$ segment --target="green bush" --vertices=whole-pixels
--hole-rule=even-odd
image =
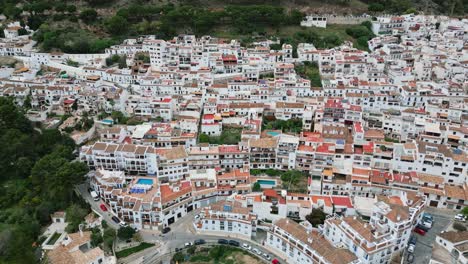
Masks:
[[[454,223],[453,224],[453,228],[458,231],[461,232],[466,231],[467,229],[465,225],[461,223],[456,222]]]
[[[95,9],[89,8],[84,10],[80,13],[79,17],[82,21],[88,24],[95,22],[98,16],[98,15]]]
[[[116,257],[118,258],[122,258],[126,257],[130,255],[146,249],[154,246],[154,244],[150,243],[142,242],[141,244],[135,247],[130,248],[122,250],[123,251],[116,252]]]

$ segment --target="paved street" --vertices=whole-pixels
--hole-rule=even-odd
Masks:
[[[160,242],[162,246],[158,250],[157,254],[150,252],[143,258],[139,256],[132,259],[126,259],[127,263],[154,263],[154,261],[165,261],[170,260],[172,253],[175,253],[175,248],[183,248],[186,242],[192,242],[197,239],[203,239],[208,243],[212,243],[216,244],[218,239],[224,238],[225,239],[231,239],[239,241],[241,244],[246,243],[261,250],[261,251],[269,254],[273,258],[282,259],[261,246],[261,241],[256,241],[248,240],[234,236],[229,236],[213,234],[197,234],[192,224],[193,222],[193,217],[199,212],[197,211],[190,213],[182,219],[171,225],[171,232],[163,235],[158,231],[141,230],[141,234],[143,239],[148,242]],[[159,257],[164,254],[164,257]],[[283,262],[287,262],[284,259]]]
[[[454,214],[454,212],[445,210],[439,210],[431,208],[427,208],[427,212],[433,215],[434,219],[433,227],[423,236],[420,235],[413,232],[413,235],[417,237],[417,242],[414,254],[415,258],[413,263],[420,264],[428,264],[431,257],[432,251],[432,247],[435,240],[436,235],[446,230],[449,225],[451,225]],[[404,263],[407,263],[405,253],[405,258]]]
[[[119,225],[114,222],[111,218],[113,216],[109,207],[107,212],[101,211],[103,210],[99,207],[101,203],[104,203],[101,201],[94,201],[89,192],[88,191],[89,186],[87,182],[82,184],[81,184],[76,187],[76,190],[80,195],[84,199],[91,205],[91,209],[96,213],[103,217],[103,219],[107,222],[109,226],[115,229],[119,229]]]

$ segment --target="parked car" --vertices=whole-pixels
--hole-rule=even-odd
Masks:
[[[197,239],[199,240],[195,240],[194,243],[196,245],[201,245],[206,243],[206,241],[202,239]]]
[[[263,256],[266,260],[270,260],[272,258],[266,253],[261,254],[263,255]]]
[[[279,260],[275,259],[273,259],[271,263],[274,264],[280,264]]]
[[[171,228],[170,227],[166,227],[162,230],[162,234],[165,234],[171,231]]]
[[[415,247],[415,245],[414,244],[410,244],[407,249],[408,252],[410,253],[414,253]]]
[[[423,229],[416,227],[414,230],[415,233],[419,234],[424,236],[426,232],[426,231],[423,230]]]
[[[430,228],[427,228],[426,226],[419,224],[415,227],[423,230],[426,232],[428,232]]]
[[[433,221],[433,217],[430,217],[426,215],[423,215],[422,220],[423,221],[433,223],[434,219]]]
[[[182,248],[175,248],[175,251],[178,252],[182,250]]]
[[[194,219],[199,219],[200,218],[200,214],[199,216],[198,214],[194,216]]]
[[[247,250],[251,250],[251,246],[245,243],[244,244],[243,242],[242,247]]]
[[[186,247],[189,247],[193,245],[193,243],[191,242],[187,242],[183,245]]]
[[[123,221],[120,221],[119,224],[121,227],[125,227],[129,225],[125,222]]]
[[[413,263],[414,261],[414,255],[412,254],[408,254],[407,261],[409,263]]]
[[[430,229],[432,226],[432,222],[427,221],[423,221],[422,224],[423,226]]]
[[[103,204],[101,204],[100,207],[102,211],[106,212],[108,210],[106,206]]]
[[[111,219],[117,224],[121,223],[120,222],[119,218],[115,216],[112,216]]]
[[[253,252],[256,254],[260,255],[261,254],[260,250],[256,249],[258,248],[253,248],[252,251]]]
[[[462,214],[458,214],[453,218],[457,221],[465,222],[466,221],[466,217]]]
[[[408,245],[416,245],[417,239],[417,237],[415,236],[411,236],[409,240]]]
[[[237,241],[233,240],[229,240],[229,245],[235,246],[238,247],[240,246],[240,243]]]
[[[428,213],[423,213],[423,218],[429,219],[432,223],[434,220],[432,215]]]
[[[225,244],[225,245],[229,244],[229,241],[225,239],[219,239],[218,242],[220,244]]]

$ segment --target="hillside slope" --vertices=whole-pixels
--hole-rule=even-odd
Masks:
[[[126,38],[146,34],[155,34],[161,38],[172,38],[175,34],[186,33],[201,35],[208,34],[223,37],[242,38],[247,43],[257,36],[263,37],[276,36],[280,32],[286,32],[282,37],[287,39],[292,38],[295,33],[302,30],[298,26],[304,15],[311,13],[359,14],[367,13],[374,15],[385,13],[401,14],[423,10],[433,13],[448,13],[463,16],[468,5],[468,0],[303,0],[142,0],[89,0],[81,1],[47,0],[23,1],[19,3],[15,0],[5,0],[0,3],[0,12],[6,15],[9,21],[19,20],[24,24],[37,31],[34,37],[43,51],[59,50],[71,53],[88,53],[101,52],[107,47],[120,42]]]

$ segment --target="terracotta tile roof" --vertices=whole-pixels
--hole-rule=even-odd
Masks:
[[[336,248],[328,242],[325,238],[314,231],[309,231],[304,227],[293,221],[286,219],[281,219],[274,223],[274,225],[290,234],[292,236],[308,246],[316,252],[330,263],[335,264],[343,264],[352,262],[356,260],[356,256],[346,249],[342,249]]]
[[[468,231],[456,232],[458,231],[449,231],[439,234],[440,237],[453,243],[457,243],[465,241],[468,241]]]
[[[255,148],[276,148],[276,147],[278,143],[278,138],[265,138],[255,139],[253,138],[249,140],[249,143],[250,147]]]
[[[48,257],[49,263],[54,264],[70,263],[71,264],[85,264],[90,263],[94,261],[100,256],[104,257],[103,251],[98,247],[93,248],[83,252],[80,248],[76,249],[78,247],[90,242],[91,238],[91,233],[92,232],[88,231],[83,233],[82,237],[79,233],[68,234],[69,239],[69,243],[65,245],[63,244],[52,250],[47,253]]]
[[[447,186],[444,186],[446,196],[449,197],[462,200],[468,200],[468,195],[464,188],[461,186],[445,185]]]

